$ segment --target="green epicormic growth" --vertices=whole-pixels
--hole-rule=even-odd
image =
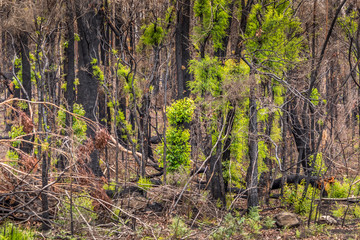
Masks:
[[[167,115],[169,122],[170,126],[166,133],[166,145],[167,149],[166,153],[167,167],[167,171],[171,172],[177,170],[180,166],[185,167],[190,166],[190,155],[191,147],[189,143],[190,135],[189,130],[185,128],[185,124],[191,122],[195,107],[193,100],[188,98],[184,98],[175,102],[169,107],[167,111]],[[163,165],[164,143],[159,147],[159,152],[161,157],[160,164]]]
[[[170,124],[170,125],[177,126],[185,123],[189,123],[192,119],[192,117],[195,107],[194,103],[191,99],[187,98],[186,98],[179,100],[174,103],[168,108],[167,113],[167,117]]]
[[[226,35],[226,29],[229,23],[228,4],[228,0],[196,0],[194,3],[194,12],[196,17],[199,17],[200,21],[199,25],[194,26],[194,33],[195,31],[194,39],[196,43],[198,42],[202,43],[210,36],[212,37],[214,50],[221,49],[225,46],[222,46],[222,40]]]
[[[159,22],[155,22],[143,27],[144,31],[143,35],[141,38],[141,39],[144,43],[145,44],[151,46],[155,45],[157,46],[161,44],[165,35],[165,32],[163,28],[158,24],[160,24]]]
[[[299,61],[299,55],[303,46],[301,37],[299,37],[301,30],[301,23],[297,18],[293,16],[293,10],[288,5],[288,3],[284,3],[276,6],[269,4],[266,8],[260,4],[257,4],[253,7],[249,16],[248,25],[244,38],[247,39],[245,43],[248,52],[255,62],[259,62],[269,70],[281,74],[284,70],[291,69],[295,63]]]

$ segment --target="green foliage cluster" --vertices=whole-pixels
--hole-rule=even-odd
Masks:
[[[184,98],[175,102],[168,108],[167,112],[167,116],[169,120],[170,125],[166,132],[166,145],[167,149],[166,153],[167,167],[167,171],[171,172],[177,170],[181,166],[185,168],[190,165],[190,157],[191,147],[189,142],[190,138],[190,134],[189,130],[185,128],[184,124],[189,123],[192,119],[193,114],[195,109],[194,101],[188,98]],[[158,149],[159,155],[163,156],[164,152],[164,143],[162,143]],[[163,166],[163,158],[164,157],[160,157],[160,165]]]
[[[118,63],[117,66],[117,73],[118,77],[123,78],[121,79],[126,79],[130,76],[131,78],[130,70],[129,68],[120,63]]]
[[[360,218],[360,207],[358,204],[352,205],[345,205],[338,202],[332,208],[331,212],[333,216],[339,219],[344,217],[346,212],[346,218],[350,218],[348,219],[355,218]]]
[[[104,74],[103,72],[97,64],[98,60],[95,58],[93,58],[91,62],[93,73],[94,76],[99,80],[101,85],[105,84],[104,83],[104,78],[105,80]]]
[[[352,181],[350,179],[346,178],[344,178],[343,181],[344,182],[336,181],[332,184],[331,185],[329,192],[329,197],[334,198],[345,198],[355,196],[359,196],[360,194],[360,184],[358,184],[352,185]]]
[[[11,160],[10,164],[12,161],[15,161],[19,159],[19,155],[17,151],[12,150],[8,150],[6,156],[7,159]],[[13,162],[11,165],[15,165]]]
[[[270,136],[273,141],[277,143],[279,143],[282,139],[282,128],[280,123],[280,119],[282,115],[282,111],[280,110],[278,110],[273,113],[273,121]]]
[[[331,211],[332,215],[337,218],[342,218],[345,214],[346,210],[346,206],[342,205],[340,205],[336,204],[336,205]]]
[[[191,122],[193,113],[194,113],[195,107],[193,100],[192,100],[188,98],[184,98],[179,100],[175,102],[169,107],[167,109],[167,118],[169,122],[169,124],[175,126],[179,126],[185,123],[189,123]]]
[[[18,126],[13,125],[12,127],[11,125],[11,129],[8,133],[10,138],[13,139],[17,138],[17,137],[25,135],[25,132],[23,131],[23,127],[22,125]],[[11,145],[14,147],[19,147],[19,146],[21,142],[21,140],[15,140],[17,141],[12,141]]]
[[[298,36],[301,31],[301,22],[293,16],[293,10],[288,6],[289,2],[287,2],[280,4],[269,4],[264,7],[260,4],[256,4],[252,9],[250,14],[244,39],[246,39],[246,46],[249,53],[255,61],[261,62],[262,66],[267,67],[268,70],[276,72],[280,74],[288,69],[299,60],[299,55],[302,48],[302,38]]]
[[[35,55],[30,52],[29,54],[29,58],[31,66],[31,82],[36,85],[37,81],[37,80],[41,80],[41,75],[39,71],[37,70],[36,66],[36,62],[42,60],[43,54],[42,52],[38,52],[37,57],[38,55],[38,60]]]
[[[246,218],[237,216],[235,217],[230,213],[229,213],[225,216],[224,221],[218,229],[212,234],[212,238],[215,240],[227,239],[231,239],[231,237],[235,235],[242,234],[244,226],[245,219]]]
[[[301,183],[296,186],[298,187],[294,186],[287,185],[284,187],[284,191],[282,199],[281,199],[283,203],[287,204],[293,207],[296,213],[303,215],[309,214],[311,206],[311,198],[313,194],[314,190],[315,192],[315,196],[319,196],[320,192],[320,190],[316,188],[313,188],[310,184],[308,187],[307,193],[303,199],[303,193],[305,189],[305,181],[302,181]],[[316,204],[314,202],[312,208],[314,209],[316,208]],[[313,211],[313,214],[315,214],[315,211]]]
[[[185,237],[191,233],[191,230],[187,225],[179,216],[174,216],[176,217],[172,218],[170,228],[172,237],[175,239],[181,239]]]
[[[161,22],[159,18],[155,23],[151,23],[148,25],[143,26],[142,28],[144,31],[143,35],[141,37],[142,42],[146,45],[151,46],[159,46],[162,42],[164,38],[166,33],[162,26],[161,28]]]
[[[103,189],[106,190],[115,191],[116,185],[117,185],[116,182],[110,181],[112,182],[106,183],[103,185]]]
[[[360,207],[357,203],[354,207],[353,212],[354,217],[359,218],[360,218]]]
[[[310,164],[313,168],[316,174],[320,174],[318,175],[323,176],[327,171],[327,166],[326,166],[324,161],[323,160],[323,156],[321,152],[316,155],[316,160],[314,163],[314,157],[313,155],[309,156],[309,162]]]
[[[272,88],[274,95],[274,100],[275,104],[279,106],[283,104],[284,103],[284,99],[285,89],[284,87],[278,84],[274,83],[272,87]]]
[[[17,70],[16,75],[20,82],[22,82],[22,65],[21,58],[16,58],[14,62],[14,66],[18,71]],[[15,77],[13,77],[13,81],[12,81],[14,85],[15,88],[18,89],[20,88],[20,84],[18,82]]]
[[[12,139],[16,139],[18,137],[25,135],[25,133],[23,130],[23,126],[21,125],[17,126],[12,124],[11,129],[8,133],[10,138]],[[19,153],[15,150],[8,150],[6,154],[6,158],[10,160],[8,163],[13,166],[14,166],[18,165],[17,160],[19,160]],[[19,140],[13,141],[11,143],[12,147],[16,148],[19,147],[20,147],[21,142],[20,138]]]
[[[153,184],[150,180],[151,179],[140,177],[138,181],[138,184],[139,188],[144,189],[142,190],[146,191],[152,188]]]
[[[241,239],[253,239],[259,234],[262,227],[258,208],[255,207],[250,209],[248,213],[245,217],[240,217],[239,213],[236,212],[235,217],[230,213],[225,216],[224,220],[221,225],[211,236],[214,240],[238,238],[241,236]],[[265,224],[269,228],[273,227],[274,222],[272,218],[267,218]]]
[[[209,93],[213,96],[217,96],[220,94],[221,86],[221,82],[224,75],[224,70],[219,61],[216,57],[212,58],[207,55],[206,54],[205,58],[198,60],[194,59],[189,62],[189,69],[190,73],[194,74],[194,81],[189,83],[191,89],[193,93],[197,94],[203,97],[205,93]]]
[[[72,209],[73,217],[75,225],[75,229],[78,230],[85,224],[84,219],[88,222],[91,222],[97,219],[97,215],[94,209],[93,202],[91,198],[87,192],[81,192],[83,193],[73,194],[73,199]],[[65,224],[69,224],[70,214],[70,200],[68,199],[62,202],[59,206],[56,223],[64,225]]]
[[[30,230],[23,230],[18,227],[14,224],[9,222],[7,222],[0,226],[0,240],[28,240],[35,239],[34,232]]]
[[[120,129],[122,133],[121,137],[124,139],[127,139],[127,134],[131,135],[135,132],[134,131],[131,124],[127,121],[123,112],[119,109],[118,110],[118,115],[116,117],[116,122],[117,126],[122,126],[122,128]]]
[[[132,102],[134,98],[133,94],[135,94],[135,98],[141,96],[142,92],[140,85],[140,81],[136,78],[135,79],[133,74],[130,70],[130,68],[118,62],[116,65],[117,73],[117,75],[122,84],[123,84],[124,88],[123,87],[124,94],[128,94],[130,97],[130,101]]]
[[[252,207],[248,213],[248,215],[246,221],[247,224],[250,228],[251,233],[250,234],[249,233],[250,237],[254,237],[252,236],[260,233],[259,232],[262,228],[260,221],[259,209],[256,207]]]
[[[310,96],[311,101],[316,107],[319,103],[319,100],[321,96],[317,88],[313,88]]]
[[[358,12],[357,10],[353,10],[348,14],[344,15],[344,16],[339,18],[338,21],[340,25],[346,34],[350,36],[355,36],[356,33],[358,28]]]
[[[195,46],[197,46],[197,42],[203,43],[210,35],[213,41],[213,45],[215,50],[223,48],[222,44],[222,40],[226,35],[226,30],[229,24],[228,1],[226,0],[196,0],[194,3],[194,10],[195,16],[200,19],[200,24],[195,25],[194,30],[196,34],[194,37],[195,41],[196,41]]]
[[[168,164],[168,171],[173,171],[177,170],[181,166],[186,167],[190,165],[190,159],[189,159],[191,148],[189,143],[190,135],[189,130],[175,127],[170,127],[167,131],[166,135],[167,143],[167,153],[166,157]]]
[[[72,119],[72,128],[74,132],[74,134],[78,139],[81,143],[82,142],[86,139],[86,136],[87,126],[85,121],[74,116]],[[58,121],[63,128],[67,127],[66,126],[66,112],[62,110],[58,110]],[[75,103],[73,106],[73,113],[74,113],[80,116],[85,116],[85,111],[83,108],[80,104]]]

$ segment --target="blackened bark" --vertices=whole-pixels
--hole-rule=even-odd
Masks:
[[[103,65],[107,68],[109,66],[109,62],[110,58],[109,59],[110,49],[110,36],[109,25],[106,24],[106,18],[108,10],[108,1],[106,0],[104,3],[102,9],[103,7],[105,13],[102,14],[101,33],[101,49],[100,47],[101,55],[101,61]],[[106,127],[106,109],[107,103],[106,94],[100,85],[99,90],[99,98],[98,102],[99,112],[99,120],[103,127]]]
[[[102,13],[103,17],[102,16],[101,33],[101,61],[104,66],[109,66],[110,48],[110,36],[109,25],[105,23],[107,22],[106,17],[109,10],[108,2],[109,1],[105,0],[103,5],[103,9],[104,13]]]
[[[231,108],[227,114],[225,130],[225,134],[229,134],[228,135],[224,142],[223,152],[222,159],[222,163],[225,163],[230,161],[231,152],[230,150],[232,134],[231,134],[235,117],[236,109],[236,108],[235,104],[232,103],[230,104]],[[227,193],[228,184],[228,180],[230,179],[226,179],[224,178],[225,193],[226,191]],[[224,169],[223,167],[223,171],[227,171],[229,169]]]
[[[99,86],[98,94],[99,94],[98,96],[99,120],[102,126],[105,127],[106,127],[106,104],[107,106],[106,99],[106,95],[104,90],[100,87]]]
[[[102,20],[100,15],[96,13],[94,8],[87,9],[86,12],[81,11],[81,4],[78,0],[76,6],[77,24],[80,38],[78,50],[79,52],[79,71],[78,76],[79,80],[78,93],[78,101],[83,107],[85,111],[85,117],[95,121],[96,111],[96,102],[98,86],[98,80],[93,76],[91,62],[94,59],[99,59],[98,52],[99,41],[98,36],[100,25]],[[98,151],[94,150],[90,155],[91,159],[90,167],[95,175],[96,176],[104,176],[99,164]],[[94,130],[88,126],[87,133],[88,137],[93,138],[95,134]]]
[[[28,35],[25,33],[21,33],[20,36],[20,48],[21,52],[22,72],[22,82],[25,92],[23,92],[22,97],[24,99],[31,100],[32,95],[31,76],[31,66],[30,62],[29,57]],[[31,143],[27,142],[22,142],[21,145],[21,150],[28,154],[31,153],[33,146]],[[27,141],[31,141],[32,137],[31,136],[27,136],[23,138]],[[30,113],[29,106],[25,111],[28,116]]]
[[[191,0],[177,0],[177,22],[175,36],[175,45],[176,65],[177,81],[178,91],[177,98],[180,99],[189,96],[189,92],[188,83],[190,80],[190,74],[188,70],[188,63],[190,59],[190,50],[189,48],[190,44],[189,40],[190,32],[190,8]]]
[[[65,97],[67,104],[69,112],[73,112],[73,107],[75,99],[74,80],[75,82],[75,50],[74,27],[74,13],[73,2],[69,0],[70,1],[66,1],[66,21],[65,40],[67,41],[67,45],[64,50],[65,59],[64,62],[64,71],[66,84],[66,88]],[[67,164],[67,160],[65,156],[61,154],[55,166],[60,169],[65,169]],[[72,116],[67,113],[66,118],[65,124],[68,128],[72,128]]]
[[[301,164],[303,168],[306,175],[310,172],[310,167],[308,161],[308,157],[311,153],[311,150],[309,144],[310,143],[308,133],[302,126],[299,121],[298,116],[295,110],[295,106],[293,104],[290,108],[290,112],[289,125],[291,126],[291,130],[294,137],[297,149],[299,154],[298,159],[298,164]],[[299,170],[296,171],[299,173]]]
[[[139,114],[140,120],[140,130],[139,135],[142,145],[141,143],[142,149],[142,157],[140,167],[140,175],[144,178],[146,174],[145,170],[146,162],[149,156],[150,143],[149,142],[150,135],[149,128],[149,114],[150,102],[150,98],[148,94],[145,94],[145,95],[142,100],[142,106],[141,110]]]
[[[20,46],[21,52],[22,70],[22,74],[23,86],[26,93],[23,93],[22,99],[23,98],[29,100],[31,100],[32,95],[31,92],[31,67],[29,59],[29,54],[28,37],[26,33],[22,33],[20,36]]]
[[[249,166],[247,172],[247,178],[248,200],[247,199],[248,207],[249,211],[252,207],[256,207],[259,205],[258,186],[258,146],[257,137],[258,133],[257,126],[257,106],[255,94],[255,87],[256,83],[255,76],[254,72],[250,72],[250,99],[249,108],[250,112],[249,127],[249,157],[250,161]]]
[[[223,205],[221,206],[225,207],[226,205],[226,195],[224,181],[223,174],[222,170],[223,170],[221,158],[222,149],[222,145],[221,141],[220,141],[217,146],[215,155],[213,155],[210,159],[210,174],[211,174],[210,178],[211,194],[214,199],[219,200],[221,201]]]
[[[67,86],[65,95],[68,106],[68,109],[71,113],[73,110],[73,106],[75,99],[74,83],[75,77],[75,52],[74,45],[75,47],[74,36],[74,17],[72,1],[66,1],[66,17],[67,17],[65,38],[68,44],[65,50],[65,59],[64,68],[65,78]],[[68,127],[70,123],[70,117],[67,113],[66,124]]]

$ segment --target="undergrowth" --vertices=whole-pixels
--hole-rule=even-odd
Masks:
[[[18,227],[12,223],[8,222],[0,226],[0,240],[26,240],[35,239],[34,234],[34,232],[30,230],[23,230]]]

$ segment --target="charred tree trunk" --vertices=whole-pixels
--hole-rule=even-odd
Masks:
[[[74,83],[75,79],[75,50],[74,45],[75,47],[74,32],[74,10],[72,1],[66,1],[66,19],[65,40],[67,41],[67,45],[64,50],[64,54],[65,58],[64,63],[64,70],[66,85],[65,97],[68,111],[73,113],[73,107],[75,99]],[[55,166],[60,169],[65,169],[67,160],[63,154],[61,154]],[[68,128],[72,128],[72,116],[67,113],[66,116],[65,124]]]
[[[223,207],[227,206],[226,205],[226,196],[224,180],[223,173],[222,158],[221,160],[222,154],[223,145],[221,141],[219,141],[216,147],[216,151],[215,154],[210,157],[209,162],[209,170],[207,174],[207,182],[209,183],[211,195],[213,199],[221,201]],[[212,138],[211,134],[208,134],[208,141],[207,156],[210,155],[212,146]],[[222,119],[220,125],[224,124]]]
[[[31,92],[32,88],[31,87],[31,67],[29,59],[29,54],[28,37],[26,33],[22,33],[20,36],[20,45],[21,53],[22,71],[22,75],[23,85],[25,92],[22,97],[23,98],[29,100],[31,100],[32,95]],[[28,109],[27,112],[28,114]]]
[[[175,36],[175,46],[176,64],[177,88],[178,86],[177,97],[179,99],[189,96],[189,92],[188,83],[190,80],[190,74],[188,70],[188,63],[190,59],[190,39],[189,41],[190,35],[190,10],[191,0],[177,0],[177,22]]]
[[[74,45],[75,47],[74,32],[74,17],[72,1],[66,1],[66,17],[67,17],[65,38],[68,44],[65,50],[65,59],[64,68],[65,78],[67,86],[65,96],[67,103],[69,112],[72,112],[75,99],[74,83],[75,79],[75,50]],[[66,125],[69,126],[70,124],[70,117],[67,113],[66,121]]]
[[[22,77],[23,85],[25,92],[22,93],[22,98],[24,99],[31,100],[32,96],[31,74],[31,67],[29,55],[28,36],[26,33],[21,33],[20,36],[20,48],[21,52],[22,72]],[[21,145],[21,150],[25,152],[26,153],[30,154],[33,148],[32,144],[28,142],[22,142]],[[26,136],[23,140],[30,141],[31,141],[32,137],[30,136]],[[25,111],[28,116],[30,112],[29,106]]]
[[[99,43],[98,34],[100,25],[102,20],[100,15],[96,13],[93,7],[85,10],[85,13],[81,9],[81,2],[77,2],[76,10],[77,20],[77,24],[80,38],[78,52],[79,50],[79,57],[78,61],[79,69],[78,78],[79,76],[78,97],[78,101],[83,107],[85,111],[85,116],[91,120],[96,121],[96,102],[98,86],[98,80],[93,76],[91,62],[94,59],[99,59],[98,52]],[[98,151],[94,150],[90,155],[91,159],[90,166],[95,176],[104,176],[99,164]],[[88,137],[93,138],[95,134],[94,130],[88,125],[87,133]]]

